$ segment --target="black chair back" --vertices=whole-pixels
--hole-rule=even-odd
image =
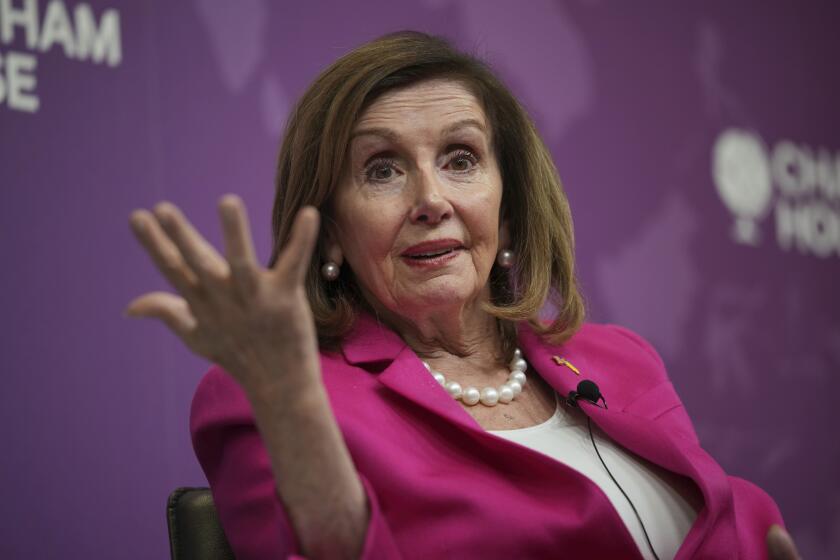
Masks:
[[[171,556],[172,560],[236,560],[219,522],[211,493],[208,488],[181,487],[171,493],[167,502],[167,518],[169,533]]]

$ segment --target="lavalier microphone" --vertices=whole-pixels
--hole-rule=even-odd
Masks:
[[[596,383],[588,379],[584,379],[577,384],[577,389],[570,392],[565,402],[570,406],[577,407],[577,399],[583,399],[597,406],[599,401],[602,401],[606,410],[608,408],[607,404]]]

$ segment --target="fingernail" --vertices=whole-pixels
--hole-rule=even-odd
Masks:
[[[145,228],[145,224],[143,219],[141,218],[139,213],[135,212],[130,216],[130,225],[134,230],[138,232],[142,232]]]
[[[171,214],[165,211],[162,213],[156,213],[156,217],[158,221],[162,226],[167,227],[173,224],[173,220]]]
[[[220,207],[221,214],[223,219],[229,222],[233,222],[235,218],[235,209],[227,205],[224,205]]]
[[[154,212],[153,212],[158,221],[163,225],[170,225],[173,221],[173,215],[175,211],[174,205],[166,201],[161,201],[153,207]]]
[[[236,194],[230,193],[224,195],[219,199],[219,203],[224,206],[235,205],[239,202],[239,198]]]

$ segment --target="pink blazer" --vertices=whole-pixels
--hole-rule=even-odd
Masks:
[[[367,495],[371,514],[362,559],[433,558],[641,558],[639,549],[605,494],[588,479],[563,464],[533,450],[486,432],[429,374],[413,351],[393,332],[379,325],[371,316],[362,315],[345,341],[341,353],[321,353],[323,380],[335,414]],[[532,368],[564,396],[584,377],[597,382],[609,405],[608,411],[582,402],[582,408],[605,433],[633,453],[693,481],[704,503],[676,558],[766,558],[765,537],[770,524],[783,522],[776,504],[761,490],[747,481],[729,476],[702,448],[658,354],[641,337],[619,326],[587,324],[563,346],[548,345],[523,323],[519,330],[519,346]],[[295,557],[300,551],[282,501],[278,498],[268,456],[254,423],[250,405],[234,379],[215,366],[202,379],[192,403],[191,426],[194,449],[209,482],[225,532],[238,560]],[[553,356],[569,359],[582,374],[555,363]]]

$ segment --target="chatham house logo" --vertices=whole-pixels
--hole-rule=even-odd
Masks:
[[[740,129],[727,129],[718,136],[712,150],[711,174],[720,198],[733,217],[732,238],[737,243],[758,247],[771,232],[779,249],[825,258],[840,256],[840,152],[781,139],[770,149],[757,133]]]

